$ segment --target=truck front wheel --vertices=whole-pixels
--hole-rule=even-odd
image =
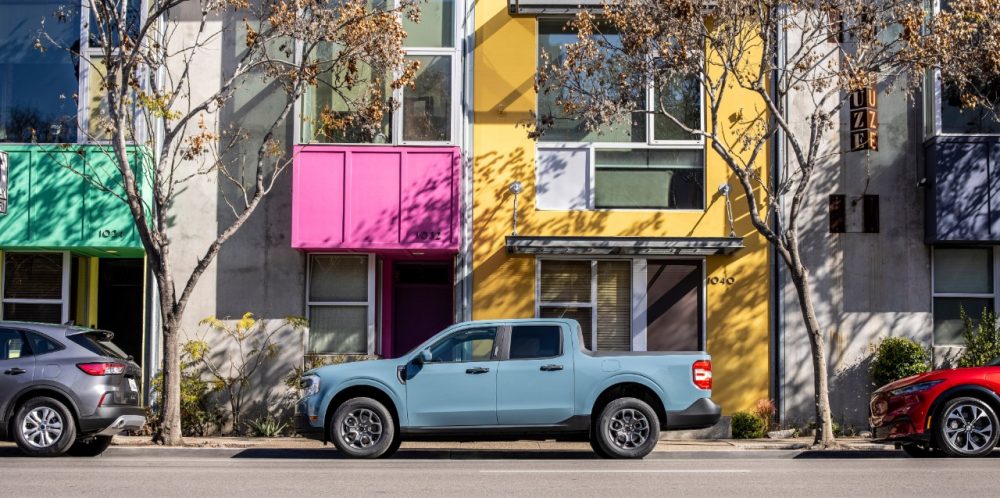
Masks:
[[[607,457],[625,459],[641,459],[650,453],[658,443],[660,423],[655,411],[644,401],[634,398],[627,397],[613,400],[604,407],[598,417],[593,437],[597,445]]]

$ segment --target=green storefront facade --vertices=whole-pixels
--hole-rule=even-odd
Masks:
[[[0,299],[0,319],[76,324],[115,331],[115,342],[140,362],[146,364],[147,282],[144,252],[127,205],[117,195],[123,196],[119,174],[108,145],[46,145],[0,144],[0,150],[8,156],[8,188],[7,213],[0,215]],[[149,199],[151,186],[141,162],[145,156],[140,147],[132,150],[133,167],[144,197]]]

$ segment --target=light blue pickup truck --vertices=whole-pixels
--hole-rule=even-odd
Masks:
[[[655,446],[661,430],[702,428],[714,425],[720,419],[720,408],[710,399],[712,383],[710,356],[703,352],[675,352],[595,353],[586,349],[579,323],[563,319],[528,319],[466,322],[449,327],[400,358],[326,366],[309,371],[300,380],[305,395],[296,406],[295,426],[300,434],[334,444],[345,455],[361,458],[387,457],[395,452],[403,439],[478,440],[545,439],[589,441],[595,453],[606,458],[644,458]]]

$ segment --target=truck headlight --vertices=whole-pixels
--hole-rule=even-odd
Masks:
[[[300,380],[300,385],[303,392],[303,398],[315,395],[319,392],[320,384],[320,378],[316,375],[305,375]]]

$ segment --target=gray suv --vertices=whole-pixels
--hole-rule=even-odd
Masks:
[[[109,332],[70,326],[0,321],[0,438],[15,441],[20,449],[30,456],[58,456],[66,453],[78,456],[97,456],[109,446],[112,436],[126,430],[139,430],[145,423],[144,411],[139,402],[140,367],[111,341],[113,334]]]

